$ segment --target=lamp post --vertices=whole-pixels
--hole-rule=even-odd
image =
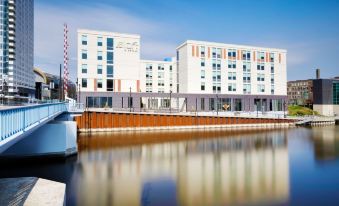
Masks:
[[[257,95],[256,102],[256,112],[257,114],[256,115],[258,119],[258,97]]]
[[[217,117],[218,115],[218,95],[216,95],[216,101],[217,113]]]
[[[170,112],[171,114],[171,98],[172,90],[170,90],[170,103],[169,101]]]
[[[129,99],[128,103],[130,112],[131,112],[131,86],[130,88]]]

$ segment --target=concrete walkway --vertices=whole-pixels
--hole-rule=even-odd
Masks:
[[[38,206],[43,205],[60,206],[64,205],[66,185],[65,184],[48,180],[34,177],[24,177],[22,178],[10,178],[0,179],[0,205],[23,206]]]

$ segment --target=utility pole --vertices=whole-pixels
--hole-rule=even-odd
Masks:
[[[170,90],[170,103],[169,101],[170,112],[171,114],[171,98],[172,90]]]
[[[130,110],[131,113],[131,101],[132,103],[131,96],[131,86],[130,88],[130,92],[129,96],[130,96],[128,103]]]
[[[217,117],[218,115],[218,95],[216,95],[216,101],[217,113]]]

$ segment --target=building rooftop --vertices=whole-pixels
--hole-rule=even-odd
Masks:
[[[100,31],[96,30],[79,29],[78,29],[77,32],[83,34],[89,34],[96,35],[100,34],[101,35],[108,36],[123,37],[136,38],[140,39],[140,35],[136,34],[119,33],[117,32]]]
[[[280,52],[287,53],[287,50],[285,49],[271,48],[261,47],[245,45],[230,44],[214,42],[203,41],[193,40],[187,40],[176,48],[177,49],[178,49],[182,47],[187,44],[198,44],[209,45],[212,47],[230,47],[246,49],[250,48],[258,50],[271,50]]]

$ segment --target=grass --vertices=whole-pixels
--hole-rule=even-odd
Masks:
[[[311,115],[315,114],[313,115],[318,115],[318,113],[309,108],[296,105],[291,105],[293,106],[288,106],[288,114],[291,116],[300,116]]]

